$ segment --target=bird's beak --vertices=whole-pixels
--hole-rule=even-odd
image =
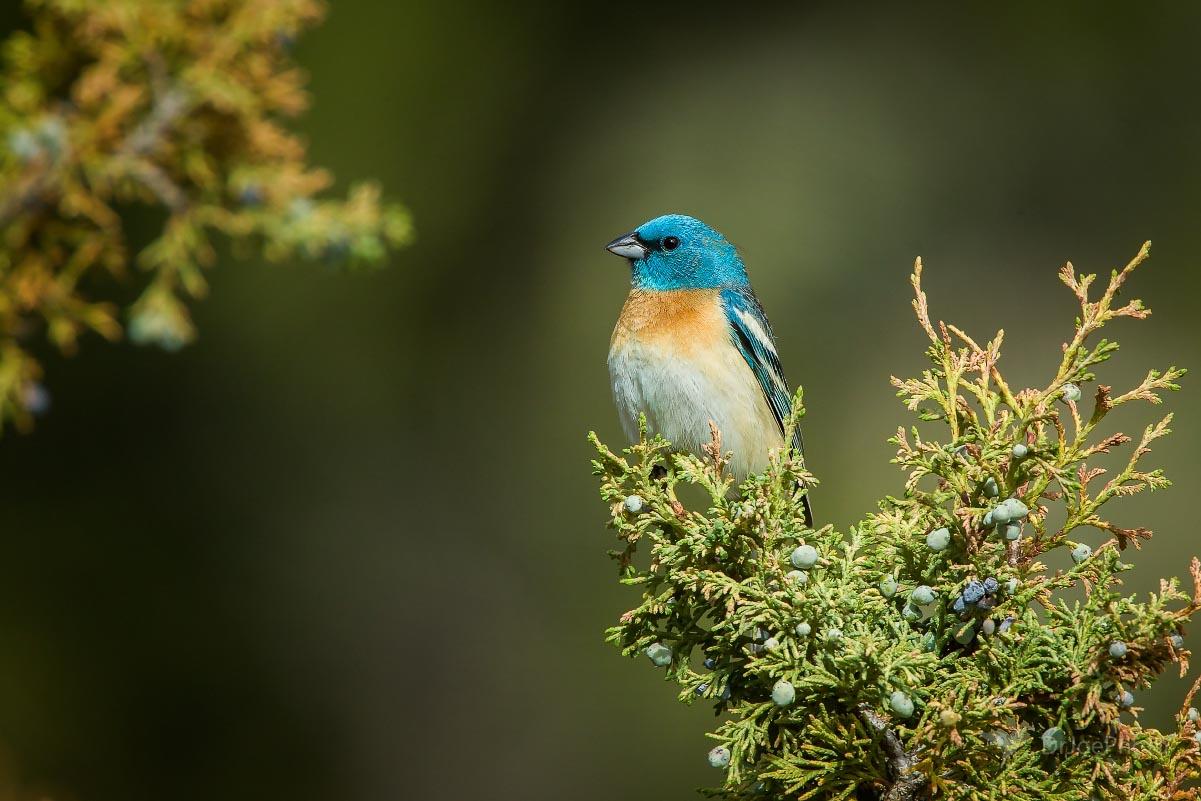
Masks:
[[[635,233],[629,233],[615,239],[606,245],[606,249],[613,254],[632,260],[641,260],[648,255],[649,249],[641,243]]]

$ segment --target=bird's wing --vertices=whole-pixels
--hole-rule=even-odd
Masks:
[[[782,433],[785,428],[785,421],[791,409],[792,400],[779,358],[770,325],[760,304],[750,289],[729,289],[721,291],[721,301],[730,329],[731,340],[741,353],[754,374]],[[794,431],[792,447],[803,456],[803,442],[799,428]],[[814,524],[807,496],[804,502],[809,524]]]

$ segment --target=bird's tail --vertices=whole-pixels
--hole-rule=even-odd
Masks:
[[[812,528],[816,527],[815,519],[812,511],[810,499],[806,489],[806,494],[801,498],[807,525]]]

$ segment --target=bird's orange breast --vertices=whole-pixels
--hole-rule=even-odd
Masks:
[[[664,435],[678,449],[700,454],[711,439],[710,420],[721,430],[724,446],[735,454],[728,468],[739,479],[763,468],[771,451],[784,445],[779,425],[749,364],[731,339],[730,328],[720,301],[719,290],[688,290],[663,292],[631,291],[614,331],[608,362],[616,404],[627,436],[637,439],[640,418],[644,416],[649,431]]]
[[[644,345],[683,355],[689,354],[700,348],[709,348],[726,342],[729,338],[728,324],[723,313],[718,289],[680,290],[661,292],[634,289],[630,292],[614,329],[611,345],[616,348],[634,340]]]

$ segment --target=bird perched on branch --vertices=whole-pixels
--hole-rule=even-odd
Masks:
[[[766,467],[769,451],[783,447],[785,420],[791,409],[791,398],[768,320],[752,289],[741,256],[721,234],[696,218],[672,213],[654,219],[607,244],[607,250],[630,261],[632,287],[613,332],[608,362],[616,404],[625,432],[632,440],[638,436],[639,416],[644,413],[649,430],[663,435],[679,448],[700,454],[711,439],[710,420],[720,429],[725,447],[734,453],[728,467],[739,480]],[[803,447],[798,430],[791,444],[799,454]],[[810,524],[814,522],[806,496],[805,511]]]

